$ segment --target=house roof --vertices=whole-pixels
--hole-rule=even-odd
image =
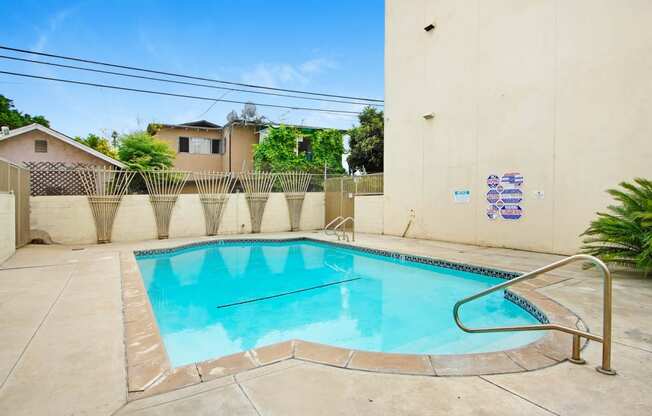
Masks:
[[[282,125],[285,126],[299,129],[304,131],[325,130],[330,129],[337,130],[343,132],[348,131],[344,129],[340,129],[329,127],[323,127],[303,125],[292,124],[286,123],[280,123],[269,121],[260,122],[239,120],[234,120],[236,121],[228,122],[224,125],[224,129],[225,128],[231,125],[243,125],[248,126],[259,127],[263,130],[270,127],[274,128],[278,128]]]
[[[6,135],[0,137],[0,141],[9,139],[25,133],[37,130],[49,135],[83,151],[91,155],[107,162],[119,168],[126,168],[126,165],[121,162],[76,141],[70,137],[50,128],[34,123],[29,125],[12,130]]]
[[[206,120],[198,120],[200,121],[196,121],[184,123],[179,124],[182,126],[198,127],[209,128],[221,128],[221,126],[210,122]]]
[[[194,130],[222,130],[222,126],[205,120],[198,120],[200,121],[195,121],[178,124],[153,123],[149,125],[159,126],[163,128],[193,129]]]

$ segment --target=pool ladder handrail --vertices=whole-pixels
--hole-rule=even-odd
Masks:
[[[576,364],[584,364],[585,360],[581,358],[580,351],[581,337],[603,343],[601,366],[595,367],[598,372],[609,375],[615,375],[616,371],[611,368],[612,330],[612,276],[606,265],[596,257],[583,254],[577,254],[550,264],[512,279],[460,300],[454,305],[453,314],[457,326],[464,331],[470,333],[480,333],[518,331],[556,330],[573,335],[572,354],[569,361]],[[601,336],[574,328],[552,323],[533,325],[474,328],[466,327],[461,321],[459,314],[460,307],[464,304],[499,290],[577,261],[587,261],[592,263],[602,271],[603,277],[603,335]]]
[[[335,233],[336,232],[329,233],[329,231],[335,231],[329,229],[330,226],[339,221],[344,219],[344,217],[340,216],[338,216],[335,218],[326,225],[325,226],[323,229],[324,233],[327,235],[331,235]]]
[[[336,225],[333,229],[339,240],[344,239],[348,242],[351,241],[355,241],[355,226],[353,217],[346,217]],[[351,222],[351,240],[349,238],[345,228],[339,229],[349,221]]]

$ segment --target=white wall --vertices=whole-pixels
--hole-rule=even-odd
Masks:
[[[375,234],[382,234],[384,226],[383,203],[383,195],[369,195],[367,196],[356,196],[354,201],[355,223],[355,232]]]
[[[15,205],[14,194],[10,193],[0,193],[0,264],[6,260],[14,254],[16,242],[15,227]]]
[[[407,236],[571,254],[581,245],[579,235],[587,228],[591,219],[611,201],[605,190],[638,176],[652,178],[652,76],[652,2],[648,0],[482,0],[386,0],[385,170],[384,231],[388,234],[401,235],[413,209],[416,220]],[[520,172],[524,177],[523,217],[517,221],[487,219],[487,175]],[[470,202],[454,203],[453,190],[470,190]],[[422,28],[433,22],[437,28],[429,33]],[[435,118],[425,121],[423,114],[434,112]],[[543,191],[543,199],[534,197],[535,191]]]
[[[47,232],[55,243],[70,244],[96,243],[95,225],[86,196],[41,196],[30,198],[31,214],[31,228]],[[157,238],[156,227],[153,211],[147,195],[129,195],[124,197],[115,219],[112,238],[113,242],[145,240]],[[170,238],[205,236],[204,213],[197,194],[185,194],[180,196],[173,211],[170,227]],[[251,233],[251,226],[248,209],[244,194],[233,194],[228,202],[220,227],[220,234]],[[283,193],[272,193],[268,201],[262,221],[262,232],[290,231],[289,215]],[[301,220],[301,230],[309,230],[322,228],[324,219],[324,193],[306,193]]]

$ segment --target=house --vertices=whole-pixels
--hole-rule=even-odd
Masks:
[[[0,134],[0,157],[4,158],[18,164],[45,162],[70,165],[84,165],[119,168],[126,168],[123,163],[78,142],[72,138],[50,128],[37,124],[30,125],[11,130],[4,128]]]
[[[150,124],[147,129],[155,137],[167,143],[175,152],[174,167],[179,170],[196,171],[216,171],[237,172],[253,170],[253,145],[262,142],[271,129],[280,125],[275,123],[264,123],[238,120],[229,121],[224,127],[204,120],[179,124]],[[302,134],[297,143],[297,151],[310,155],[310,135],[315,131],[323,129],[319,127],[301,126],[291,125],[299,130]]]

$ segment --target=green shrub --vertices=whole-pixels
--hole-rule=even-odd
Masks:
[[[173,150],[164,142],[154,138],[146,132],[135,132],[121,137],[118,153],[119,159],[127,165],[130,169],[137,170],[162,169],[168,168],[172,166],[175,154]]]
[[[633,183],[624,182],[620,184],[621,189],[611,189],[607,191],[620,204],[608,206],[606,213],[598,213],[598,218],[590,223],[590,227],[581,235],[585,236],[582,252],[596,256],[608,263],[640,270],[647,274],[652,268],[652,181],[640,178],[636,178]]]

